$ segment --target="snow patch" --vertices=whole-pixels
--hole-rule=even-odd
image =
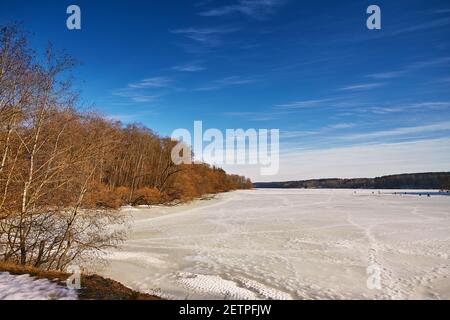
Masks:
[[[54,282],[52,282],[46,279],[36,279],[27,274],[21,275],[12,275],[3,271],[0,275],[0,300],[77,300],[78,296],[75,290],[71,290],[60,285]]]
[[[255,291],[265,299],[272,300],[292,300],[292,296],[282,291],[272,288],[269,287],[257,281],[252,280],[241,277],[236,278],[244,287]]]
[[[226,280],[218,276],[212,275],[206,275],[187,273],[178,273],[178,282],[187,288],[193,291],[201,293],[205,293],[214,296],[231,299],[255,300],[258,297],[254,293],[247,289],[239,287],[234,281]]]

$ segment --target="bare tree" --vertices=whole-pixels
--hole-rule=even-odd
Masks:
[[[105,119],[93,113],[80,112],[76,107],[77,95],[72,88],[69,74],[76,62],[65,54],[55,54],[50,45],[42,60],[29,49],[25,38],[14,26],[0,29],[0,260],[49,269],[62,269],[75,260],[80,261],[99,254],[106,249],[116,245],[124,238],[124,234],[112,225],[124,223],[124,219],[119,210],[112,210],[126,203],[135,204],[149,204],[176,201],[187,201],[207,193],[223,192],[240,188],[251,187],[251,183],[242,177],[227,175],[223,170],[203,164],[187,165],[175,165],[171,159],[171,151],[177,142],[167,138],[162,138],[150,130],[140,125],[123,126]]]

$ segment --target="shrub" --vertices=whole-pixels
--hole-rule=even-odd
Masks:
[[[150,205],[159,204],[163,202],[163,195],[155,188],[144,187],[137,190],[134,194],[134,196],[132,202],[133,205]]]

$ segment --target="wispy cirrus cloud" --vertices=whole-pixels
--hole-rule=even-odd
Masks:
[[[433,30],[437,29],[441,29],[444,31],[450,24],[450,17],[430,18],[428,16],[428,20],[419,22],[415,19],[411,19],[396,23],[394,22],[390,24],[388,29],[383,26],[383,32],[374,33],[370,33],[363,35],[353,37],[349,37],[346,35],[343,37],[336,38],[332,41],[341,42],[347,42],[372,41],[372,40],[406,35],[412,33],[417,33],[422,32],[422,33],[435,31]],[[443,11],[439,12],[444,14],[447,12]]]
[[[446,108],[450,108],[450,101],[430,101],[426,102],[420,102],[412,104],[406,107],[409,108],[425,109],[432,110],[440,110]]]
[[[275,13],[277,9],[286,3],[288,1],[282,0],[239,0],[233,4],[223,6],[210,9],[199,13],[200,15],[210,17],[226,16],[230,15],[239,14],[247,16],[252,18],[259,19],[263,19],[269,15]]]
[[[369,112],[373,114],[383,115],[386,114],[402,112],[406,109],[405,108],[404,106],[396,106],[380,107],[376,106],[378,107],[363,108],[359,111],[365,112]]]
[[[185,64],[173,66],[172,69],[173,70],[183,72],[197,72],[206,70],[206,67],[202,66],[200,62],[196,61],[192,62],[190,62]]]
[[[383,130],[379,131],[364,133],[352,134],[340,137],[345,140],[369,140],[374,139],[391,137],[400,136],[409,136],[417,134],[429,133],[433,133],[445,131],[450,131],[450,121],[446,121],[442,122],[425,125],[410,127],[404,127],[387,130]]]
[[[249,121],[257,122],[270,121],[278,119],[278,114],[274,113],[260,112],[224,112],[223,115],[228,117],[237,118],[244,118]]]
[[[336,129],[347,129],[355,127],[357,125],[354,123],[339,123],[331,125],[330,124],[329,128]]]
[[[161,97],[162,93],[154,90],[168,88],[174,80],[166,77],[149,77],[136,82],[129,83],[126,87],[118,89],[113,91],[113,96],[130,99],[132,102],[139,103],[145,103],[152,102]]]
[[[275,108],[278,109],[301,109],[312,108],[322,106],[325,104],[329,104],[331,102],[335,100],[333,99],[315,99],[317,100],[312,100],[294,101],[289,103],[276,105]]]
[[[320,130],[292,130],[288,131],[283,131],[280,133],[280,137],[283,139],[300,138],[317,135],[321,134],[323,132]]]
[[[375,79],[387,79],[398,78],[407,75],[407,74],[427,68],[436,67],[450,63],[450,57],[440,57],[435,59],[420,61],[416,62],[398,70],[371,74],[367,75],[367,77]]]
[[[130,88],[125,88],[116,90],[111,94],[118,97],[132,99],[130,100],[137,103],[152,102],[161,96],[159,95],[153,95],[140,92],[134,90]]]
[[[354,91],[367,90],[381,87],[385,85],[385,83],[381,83],[380,82],[376,83],[364,83],[351,85],[343,87],[338,90],[342,91]]]
[[[224,79],[215,80],[206,85],[200,87],[195,90],[198,91],[211,91],[221,89],[227,87],[241,85],[251,84],[260,81],[260,79],[256,78],[247,78],[239,76],[229,76],[231,77],[222,78]]]
[[[370,112],[376,114],[383,114],[396,113],[408,111],[431,111],[442,110],[450,108],[450,101],[428,101],[426,102],[420,102],[408,104],[395,105],[387,106],[378,106],[367,108],[363,108],[359,111]]]
[[[172,81],[172,80],[166,77],[153,77],[151,78],[147,78],[142,80],[138,82],[128,84],[129,89],[130,88],[136,89],[155,88],[159,88],[168,87]]]
[[[393,36],[405,33],[416,32],[446,26],[450,24],[450,17],[446,17],[444,18],[436,19],[431,21],[423,22],[425,23],[414,24],[411,26],[403,28],[400,28],[393,31],[389,34]]]
[[[447,57],[441,57],[429,60],[422,61],[416,62],[407,67],[407,69],[420,69],[428,67],[433,67],[438,66],[444,64],[450,63],[450,56],[445,56]]]
[[[281,138],[289,139],[294,138],[300,138],[304,137],[317,136],[326,134],[330,134],[331,132],[335,132],[344,130],[356,127],[358,125],[355,123],[338,123],[334,124],[331,124],[327,126],[319,128],[312,130],[298,130],[282,131],[281,134]]]
[[[450,101],[420,101],[408,103],[387,104],[377,105],[366,101],[352,100],[347,100],[348,96],[338,96],[330,98],[320,99],[302,100],[290,102],[288,103],[275,105],[272,109],[278,113],[278,115],[287,115],[309,109],[338,109],[341,111],[341,115],[345,116],[352,115],[356,113],[369,113],[381,115],[390,113],[432,111],[442,111],[450,108]],[[343,113],[343,111],[348,111]]]
[[[391,79],[400,77],[406,73],[406,70],[403,70],[399,71],[392,71],[377,73],[368,75],[368,77],[376,79]]]
[[[178,34],[207,46],[217,46],[222,44],[222,37],[225,35],[236,32],[240,30],[238,27],[228,26],[215,26],[217,27],[201,28],[194,28],[194,27],[172,30],[171,32],[174,34]]]

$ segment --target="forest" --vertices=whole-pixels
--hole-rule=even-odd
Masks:
[[[120,231],[111,229],[110,225],[124,222],[124,218],[117,209],[124,205],[172,204],[189,201],[203,195],[252,187],[251,181],[241,176],[229,175],[221,169],[204,164],[176,165],[171,161],[171,150],[178,142],[161,136],[141,125],[124,125],[119,122],[110,120],[94,112],[82,111],[76,106],[80,96],[73,86],[73,71],[78,65],[74,59],[65,53],[58,53],[49,45],[43,56],[30,49],[26,34],[16,26],[0,27],[0,261],[32,266],[45,269],[63,269],[74,261],[87,260],[122,241],[125,235]]]
[[[297,181],[260,183],[255,183],[253,187],[260,188],[326,188],[349,189],[425,189],[448,190],[450,189],[450,172],[443,172],[439,173],[425,173],[403,174],[386,176],[374,178],[337,179],[321,179]]]

